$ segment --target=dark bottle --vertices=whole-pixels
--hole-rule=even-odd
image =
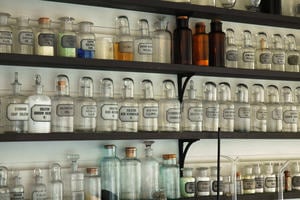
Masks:
[[[211,66],[224,67],[225,65],[225,58],[224,54],[225,48],[225,34],[222,30],[222,24],[220,20],[216,19],[215,19],[211,21],[211,31],[209,34],[209,65]]]
[[[264,13],[277,14],[281,15],[281,0],[262,0],[260,4],[260,11]]]
[[[174,46],[173,44],[174,50],[174,63],[177,64],[192,64],[192,32],[189,28],[188,26],[189,20],[188,16],[178,16],[177,19],[177,26],[175,30],[174,31]]]
[[[208,66],[209,62],[209,39],[208,34],[207,34],[205,29],[206,27],[204,22],[197,22],[195,26],[195,33],[193,36],[193,50],[192,48],[193,56],[193,64],[195,65]]]

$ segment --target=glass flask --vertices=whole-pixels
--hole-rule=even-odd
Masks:
[[[261,171],[261,168],[259,164],[255,164],[253,167],[253,174],[255,177],[255,193],[263,193],[264,191],[264,176]]]
[[[195,26],[195,33],[193,36],[193,40],[192,44],[193,48],[192,50],[193,56],[192,55],[194,65],[207,66],[209,65],[209,37],[207,32],[206,34],[206,26],[204,22],[197,22]]]
[[[298,117],[297,128],[297,132],[300,132],[300,87],[297,87],[294,92],[295,94],[295,103],[297,107]]]
[[[13,52],[17,54],[25,54],[32,55],[34,50],[34,34],[32,29],[29,25],[29,19],[30,18],[22,16],[24,17],[18,17],[17,19],[17,23],[16,30],[14,36]]]
[[[24,187],[21,183],[21,177],[19,175],[19,171],[14,171],[13,174],[13,184],[10,190],[10,199],[13,200],[24,200]]]
[[[4,132],[24,133],[28,131],[27,130],[25,126],[28,122],[29,116],[29,109],[28,104],[25,103],[26,97],[27,96],[23,96],[20,92],[22,83],[21,85],[18,80],[18,72],[15,72],[15,81],[11,84],[12,86],[12,94],[3,98],[2,104],[6,112],[5,116],[4,128]]]
[[[162,99],[159,100],[159,115],[158,125],[159,131],[176,131],[176,132],[180,131],[180,103],[178,99],[176,98],[174,81],[170,80],[166,80],[164,81],[163,82],[163,91],[164,93]]]
[[[160,165],[159,163],[153,156],[153,150],[150,145],[153,145],[154,141],[144,141],[145,147],[146,145],[145,152],[145,156],[141,161],[141,173],[142,177],[141,184],[141,198],[142,200],[146,200],[153,199],[153,194],[158,191],[159,191],[159,175],[160,177],[159,170]]]
[[[251,99],[251,131],[256,132],[266,132],[267,130],[267,107],[264,103],[264,87],[260,84],[254,84],[253,86],[252,84]]]
[[[0,166],[0,199],[3,200],[10,200],[10,191],[7,183],[8,181],[8,169],[4,166]]]
[[[77,34],[76,42],[77,56],[79,58],[94,58],[95,56],[95,35],[92,31],[93,22],[84,21],[79,23],[79,31]]]
[[[268,45],[268,39],[267,34],[263,32],[259,32],[257,36],[257,42],[256,55],[256,59],[255,57],[256,63],[255,68],[258,69],[267,70],[271,70],[272,60],[272,53]]]
[[[282,107],[280,103],[279,102],[279,93],[278,88],[274,85],[269,85],[267,88],[267,95],[268,99],[267,108],[267,132],[281,132],[282,130]]]
[[[243,177],[243,190],[244,194],[254,194],[255,192],[256,185],[255,184],[255,176],[253,174],[253,170],[252,166],[246,166],[245,169],[245,175]]]
[[[218,89],[219,89],[218,95],[219,111],[219,125],[220,131],[229,132],[233,132],[234,130],[234,105],[232,101],[231,100],[231,89],[229,84],[225,82],[220,82],[219,85]]]
[[[219,0],[223,8],[225,8],[229,9],[234,7],[235,6],[236,0]]]
[[[180,198],[180,186],[179,167],[177,164],[176,158],[176,154],[164,154],[163,156],[162,154],[163,162],[161,165],[160,173],[161,181],[161,186],[164,191],[165,191],[167,199],[176,199]]]
[[[35,169],[34,170],[34,177],[35,181],[32,187],[31,200],[46,200],[47,198],[47,188],[45,184],[43,182],[43,176],[41,176],[42,171],[40,171],[42,170],[37,168]]]
[[[35,43],[34,41],[35,47],[35,54],[37,55],[50,56],[54,56],[55,35],[53,29],[51,29],[51,22],[50,18],[46,17],[42,17],[38,19],[39,27],[38,31],[35,34]]]
[[[64,191],[63,188],[63,184],[61,174],[61,166],[57,163],[53,163],[50,167],[50,178],[51,176],[50,183],[50,199],[53,200],[63,200],[64,196],[63,198]]]
[[[120,199],[123,200],[140,200],[141,194],[141,162],[140,160],[136,158],[136,148],[134,147],[126,147],[125,150],[125,154],[126,154],[125,158],[122,159],[120,164],[121,178],[121,192]]]
[[[235,115],[234,130],[238,132],[249,132],[250,130],[250,106],[248,98],[248,87],[244,84],[239,84],[237,85],[236,94],[236,100],[234,104],[235,111]]]
[[[134,61],[151,62],[152,62],[152,38],[150,37],[149,26],[148,21],[145,19],[141,19],[138,24],[139,24],[139,32],[138,36],[134,39]]]
[[[202,100],[203,106],[203,131],[218,131],[219,121],[219,105],[217,101],[217,93],[216,84],[212,82],[206,82],[203,89],[203,102]]]
[[[180,178],[180,189],[181,197],[194,197],[195,195],[195,179],[192,175],[193,169],[191,168],[184,168],[182,169],[183,173],[183,177]]]
[[[86,169],[85,184],[84,183],[85,189],[85,200],[101,200],[101,180],[100,176],[98,172],[98,168],[94,167],[90,168],[88,168]]]
[[[70,179],[70,183],[71,189],[70,187],[71,196],[71,200],[84,200],[84,174],[78,170],[78,161],[80,157],[78,154],[68,154],[67,157],[67,159],[71,161],[71,170]]]
[[[294,35],[293,34],[289,34],[287,35],[286,36],[287,47],[286,54],[286,60],[285,71],[292,72],[299,72],[299,52],[297,49],[296,39]]]
[[[133,57],[134,51],[133,38],[130,33],[130,30],[128,18],[125,16],[119,16],[116,21],[116,29],[117,31],[116,36],[116,40],[114,43],[114,58],[115,60],[119,60],[132,61],[134,56]]]
[[[25,103],[29,105],[29,110],[31,111],[29,119],[27,125],[25,122],[25,130],[28,130],[29,133],[49,133],[51,130],[51,100],[48,96],[43,94],[43,85],[41,85],[41,76],[37,74],[36,76],[35,74],[35,94],[28,97],[25,101]]]
[[[130,78],[124,78],[123,81],[123,89],[122,87],[123,93],[123,97],[119,102],[119,112],[118,129],[116,129],[120,132],[136,132],[138,131],[138,127],[139,111],[138,103],[134,98],[134,83],[132,79]]]
[[[116,146],[114,145],[105,145],[104,147],[105,153],[103,158],[101,159],[100,164],[101,183],[102,193],[102,198],[106,200],[119,200],[120,196],[120,160],[116,155]]]
[[[97,111],[98,113],[97,118],[97,122],[96,131],[99,132],[110,132],[115,131],[117,130],[118,114],[118,104],[116,100],[114,98],[114,88],[113,81],[109,78],[104,78],[100,83],[100,97],[97,101]]]
[[[0,53],[12,53],[13,39],[13,35],[11,26],[8,25],[8,20],[11,15],[8,13],[2,13],[1,11],[0,16]]]
[[[94,132],[96,127],[96,123],[97,109],[96,101],[93,98],[93,91],[94,87],[93,84],[93,80],[89,77],[83,77],[80,79],[79,86],[79,95],[78,97],[74,99],[75,110],[74,111],[75,115],[74,122],[74,131],[83,132]]]
[[[225,54],[225,67],[233,68],[237,68],[238,66],[238,48],[235,41],[236,39],[236,37],[233,29],[230,28],[226,30]]]
[[[273,172],[273,167],[271,163],[269,163],[265,165],[265,173],[264,178],[265,176],[264,192],[276,192],[276,176]]]
[[[259,6],[261,2],[261,0],[247,0],[245,6],[246,10],[254,12],[258,12],[259,10]]]
[[[196,178],[196,186],[197,196],[209,196],[210,194],[210,177],[208,175],[208,168],[206,167],[199,167],[201,168],[197,168],[197,170],[199,173],[197,177]]]
[[[141,131],[158,131],[158,103],[155,99],[154,101],[153,89],[153,85],[151,81],[149,80],[143,80],[142,83],[143,97],[139,102],[139,111],[138,130]]]
[[[59,74],[56,78],[56,95],[52,97],[52,101],[51,126],[51,131],[54,132],[73,132],[74,109],[74,103],[73,98],[70,97],[69,80],[67,76],[63,74]]]
[[[253,46],[253,41],[252,34],[249,30],[245,30],[243,33],[243,39],[242,45],[239,51],[239,62],[238,66],[239,68],[248,69],[254,69],[255,63],[255,49]]]
[[[156,20],[155,25],[155,29],[152,35],[152,60],[153,62],[164,63],[171,63],[171,59],[172,55],[171,51],[172,49],[172,35],[170,31],[168,29],[168,22],[165,22],[165,17],[159,17],[157,22]]]
[[[292,171],[292,189],[298,191],[300,190],[300,171],[299,162],[294,162],[296,163],[292,163],[291,167]]]
[[[193,80],[191,80],[189,85],[189,89],[187,89],[188,94],[188,98],[183,100],[182,104],[181,123],[181,130],[184,131],[202,131],[203,115],[203,111],[202,102],[198,99],[196,97],[196,91]]]
[[[220,195],[223,195],[223,178],[220,174],[219,179],[219,191],[218,190],[218,179],[217,174],[218,168],[214,166],[213,166],[211,167],[210,168],[210,194],[214,196],[219,192],[219,196]]]
[[[274,34],[273,37],[273,47],[272,64],[271,69],[275,71],[285,71],[285,67],[286,55],[283,45],[283,41],[281,35],[279,34]]]
[[[58,56],[69,57],[76,57],[76,34],[74,30],[73,32],[73,26],[74,18],[70,17],[62,17],[58,19],[61,21],[61,26],[58,34],[57,49],[57,54]]]
[[[218,19],[213,19],[211,22],[211,30],[209,33],[209,66],[224,67],[225,65],[225,34],[222,30],[222,22]]]
[[[287,86],[286,86],[281,89],[282,103],[282,111],[283,115],[282,122],[282,131],[285,132],[297,132],[298,114],[297,107],[293,100],[293,94],[291,88]]]

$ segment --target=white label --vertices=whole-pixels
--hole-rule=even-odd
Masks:
[[[138,44],[138,53],[141,55],[152,55],[152,43],[142,43]]]
[[[166,115],[167,120],[166,118],[166,120],[170,123],[179,123],[180,121],[180,109],[178,108],[171,108],[167,110]]]
[[[238,59],[238,55],[237,50],[230,50],[226,52],[226,60],[231,61],[237,61]]]
[[[206,109],[205,114],[207,118],[211,118],[216,119],[218,118],[218,111],[217,107],[209,107],[207,108]]]
[[[85,39],[81,40],[81,46],[82,50],[94,51],[95,49],[95,40],[93,39]]]
[[[23,45],[33,45],[34,36],[32,32],[20,32],[19,35],[19,43]]]
[[[132,53],[133,51],[133,42],[129,41],[125,42],[120,42],[119,45],[119,52],[124,53]]]
[[[283,121],[288,124],[297,124],[298,119],[298,115],[297,111],[293,110],[286,110],[288,111],[284,111],[283,116]]]
[[[238,111],[238,114],[239,118],[250,118],[250,108],[248,107],[240,107]]]
[[[33,121],[42,122],[50,122],[51,120],[51,106],[49,105],[34,105],[31,109],[31,117]]]
[[[211,188],[213,192],[218,192],[218,182],[217,181],[213,181],[212,184],[212,188]],[[220,181],[219,184],[219,191],[223,191],[223,181]]]
[[[119,119],[123,122],[137,122],[138,120],[138,115],[139,115],[138,111],[138,107],[122,106],[119,111]]]
[[[85,105],[81,107],[81,116],[84,118],[96,118],[97,114],[97,109],[96,105]]]
[[[233,119],[234,119],[234,109],[232,108],[227,108],[225,109],[224,109],[222,114],[223,118],[224,119],[228,119],[226,120]]]
[[[248,52],[244,52],[243,55],[243,61],[246,62],[254,62],[254,52],[250,52],[252,51]]]
[[[143,110],[143,117],[146,118],[158,118],[158,107],[154,107],[155,106],[151,107],[144,107]]]
[[[289,57],[288,55],[287,63],[290,65],[298,65],[299,60],[299,56],[297,55],[290,55]]]
[[[74,116],[74,105],[72,104],[59,104],[58,106],[57,104],[56,111],[57,116],[63,117]]]
[[[273,110],[272,113],[272,119],[275,120],[282,120],[282,109],[277,108]]]
[[[32,193],[32,200],[45,200],[47,198],[46,191],[36,191]]]
[[[117,104],[105,104],[101,106],[100,113],[101,111],[100,115],[102,119],[107,120],[117,120],[118,118],[118,108]]]
[[[285,54],[283,53],[279,53],[277,54],[273,54],[273,59],[272,60],[273,64],[276,64],[281,65],[285,64]]]
[[[209,181],[198,181],[197,184],[197,191],[200,192],[209,192],[209,191],[210,187],[209,189],[210,183]]]
[[[50,33],[42,33],[38,35],[38,45],[41,46],[51,46],[53,47],[54,45],[55,35]]]
[[[75,48],[76,46],[76,37],[73,35],[63,35],[61,39],[61,46],[64,48]]]
[[[260,109],[256,111],[256,119],[259,120],[266,120],[267,118],[267,111],[264,109]]]
[[[12,45],[13,41],[12,43],[12,32],[6,31],[0,31],[0,44],[5,45]]]
[[[262,53],[261,55],[260,53],[259,60],[261,64],[271,64],[272,59],[271,61],[272,56],[271,58],[271,53]]]
[[[265,187],[268,188],[276,188],[276,177],[266,177],[265,180]]]
[[[24,198],[24,192],[13,192],[9,193],[11,194],[11,200],[23,200]]]
[[[203,111],[202,107],[190,107],[188,111],[188,119],[192,122],[202,122],[203,120]]]
[[[7,107],[7,119],[11,121],[27,121],[29,116],[29,109],[28,104],[9,104]]]

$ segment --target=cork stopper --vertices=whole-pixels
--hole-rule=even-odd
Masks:
[[[176,154],[163,154],[162,157],[164,160],[167,160],[176,158]]]
[[[128,158],[132,158],[136,157],[136,147],[126,147],[125,149],[126,157]]]
[[[98,175],[98,168],[96,167],[89,167],[91,168],[86,168],[86,170],[87,174],[94,175]]]
[[[45,24],[50,23],[50,18],[46,17],[42,17],[38,19],[39,24]]]

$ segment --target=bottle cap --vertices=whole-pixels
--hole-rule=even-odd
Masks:
[[[190,86],[188,90],[187,89],[188,93],[188,98],[191,99],[196,99],[196,90],[194,86],[194,81],[192,80],[191,79],[190,83],[189,87]]]
[[[123,98],[133,98],[134,96],[134,83],[132,79],[130,78],[124,78],[123,81]]]
[[[204,91],[204,100],[211,101],[216,101],[217,99],[217,95],[216,84],[212,82],[206,82],[204,86],[203,93]]]
[[[93,23],[88,21],[83,21],[79,23],[79,27],[80,31],[86,33],[90,33],[93,25]]]
[[[142,87],[144,99],[152,99],[154,98],[153,89],[153,85],[151,81],[146,79],[147,80],[143,80],[142,83]]]
[[[287,86],[284,86],[281,91],[282,98],[282,102],[285,103],[293,103],[293,98],[292,98],[293,96],[291,88]]]
[[[38,23],[41,24],[46,24],[51,22],[50,18],[46,17],[42,17],[38,19]]]
[[[280,34],[274,34],[273,37],[273,41],[274,49],[283,49],[283,42],[282,38]]]
[[[243,33],[244,43],[244,47],[254,46],[252,44],[252,34],[249,30],[245,30]]]
[[[98,168],[96,167],[89,167],[91,168],[86,168],[86,170],[87,174],[94,175],[98,175]]]
[[[174,99],[175,97],[175,86],[173,81],[171,80],[167,80],[163,81],[163,87],[166,100],[167,99]]]
[[[83,77],[80,79],[79,86],[79,96],[86,97],[93,97],[93,81],[91,77]]]
[[[1,12],[0,15],[0,24],[3,25],[7,25],[8,21],[8,19],[11,15],[9,13],[5,13]]]
[[[126,147],[125,149],[126,157],[128,158],[132,158],[136,157],[136,147]]]
[[[57,91],[59,95],[69,95],[69,80],[68,76],[67,76],[63,74],[59,74],[56,79],[56,85]]]
[[[238,84],[237,86],[236,97],[236,101],[238,102],[242,102],[247,103],[249,101],[248,96],[248,87],[244,84]]]
[[[112,98],[114,97],[114,90],[113,81],[109,78],[105,78],[101,80],[100,85],[100,93],[101,97]]]
[[[53,181],[54,180],[61,180],[61,166],[57,163],[53,163],[50,167],[50,175]]]
[[[118,18],[117,16],[116,25],[117,35],[130,35],[130,31],[129,22],[127,16],[119,16]]]
[[[138,25],[139,23],[139,28],[140,36],[148,37],[150,36],[149,29],[149,25],[147,20],[145,19],[140,19]]]
[[[176,158],[176,154],[163,154],[162,156],[163,160],[175,159]]]
[[[264,101],[264,89],[262,85],[260,84],[254,84],[252,87],[252,102],[258,102],[263,103]]]
[[[225,82],[221,82],[220,84],[219,82],[219,93],[218,98],[219,96],[219,101],[231,101],[231,89],[229,83]]]
[[[269,85],[267,88],[268,102],[271,103],[279,103],[279,95],[278,88],[274,85]]]
[[[193,168],[184,168],[180,169],[183,171],[183,176],[186,177],[192,177]]]
[[[113,149],[117,147],[113,144],[107,144],[109,145],[105,145],[103,146],[107,149]]]

